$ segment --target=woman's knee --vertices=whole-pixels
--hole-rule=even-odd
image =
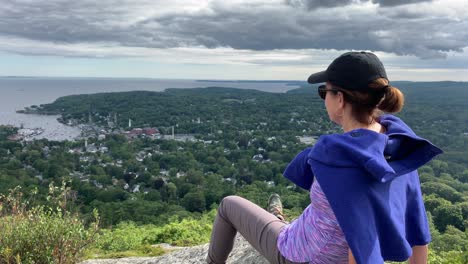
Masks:
[[[226,203],[233,202],[234,202],[240,199],[244,199],[242,197],[235,195],[231,195],[224,197],[222,200],[222,202],[228,202]]]
[[[227,207],[231,206],[231,205],[239,202],[242,198],[239,196],[234,195],[230,195],[223,198],[219,206],[220,208]]]
[[[219,206],[218,210],[218,214],[219,214],[224,217],[225,215],[226,217],[226,212],[230,211],[234,206],[235,208],[237,203],[238,205],[244,198],[235,195],[231,195],[223,198]]]

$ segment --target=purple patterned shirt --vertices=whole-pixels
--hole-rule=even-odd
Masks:
[[[348,263],[348,246],[343,233],[329,204],[317,180],[315,180],[311,187],[310,194],[311,203],[298,218],[283,228],[280,233],[277,242],[277,246],[282,255],[288,260],[296,262],[308,262],[313,264]]]

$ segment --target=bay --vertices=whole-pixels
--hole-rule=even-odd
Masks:
[[[269,92],[282,93],[298,87],[299,82],[292,81],[270,81],[266,82],[258,81],[213,81],[205,80],[201,81],[193,80],[159,79],[115,78],[55,78],[21,77],[0,77],[0,125],[12,125],[18,127],[31,128],[42,128],[45,132],[33,138],[46,138],[50,140],[72,140],[80,135],[80,129],[76,127],[67,126],[58,122],[56,116],[33,115],[19,114],[15,112],[29,106],[50,103],[60,97],[69,95],[142,90],[149,91],[163,91],[168,88],[187,88],[210,87],[214,86],[219,87],[228,87],[246,89],[254,89]]]

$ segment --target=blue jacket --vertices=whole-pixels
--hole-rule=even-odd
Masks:
[[[297,155],[284,171],[284,176],[302,188],[309,190],[314,179],[318,180],[334,212],[356,261],[360,264],[371,264],[382,263],[386,260],[403,261],[409,258],[412,252],[411,247],[417,245],[427,245],[431,239],[428,223],[422,197],[417,169],[442,152],[428,141],[419,137],[400,119],[391,115],[382,115],[379,121],[387,130],[384,134],[365,129],[357,129],[346,133],[321,136],[313,147],[306,149]]]

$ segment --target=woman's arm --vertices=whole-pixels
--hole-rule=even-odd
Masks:
[[[356,264],[356,262],[353,255],[351,250],[349,248],[348,251],[348,264]]]
[[[412,249],[412,256],[409,258],[408,263],[411,264],[427,264],[428,252],[428,245],[423,245],[425,246],[414,246]]]

